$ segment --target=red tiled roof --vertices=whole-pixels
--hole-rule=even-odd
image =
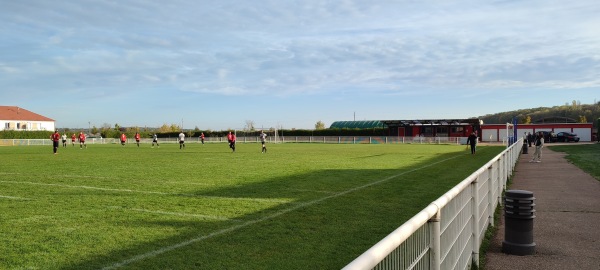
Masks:
[[[55,120],[32,112],[25,109],[14,106],[0,106],[0,120],[8,120],[31,121],[55,121]]]

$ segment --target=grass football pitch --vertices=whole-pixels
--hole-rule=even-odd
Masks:
[[[502,146],[481,146],[473,157],[464,145],[336,144],[268,144],[268,153],[262,155],[260,143],[238,144],[235,154],[223,143],[200,144],[191,143],[182,151],[177,144],[161,144],[160,148],[148,145],[90,145],[85,149],[68,145],[53,156],[51,146],[0,147],[0,269],[338,269],[344,266],[502,151]]]
[[[549,148],[555,151],[561,152],[565,152],[567,154],[566,159],[574,164],[600,181],[600,166],[597,165],[600,164],[600,143],[595,144],[575,144],[569,145],[549,146]]]

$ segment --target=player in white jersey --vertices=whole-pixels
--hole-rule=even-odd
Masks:
[[[261,133],[259,135],[261,141],[262,147],[261,153],[262,151],[262,153],[266,153],[267,151],[266,144],[266,140],[267,134],[265,133],[261,130]]]
[[[182,132],[181,132],[178,137],[179,139],[180,149],[185,148],[185,134]]]
[[[160,147],[158,142],[158,138],[156,132],[153,136],[152,147],[153,149],[155,142],[157,146]]]

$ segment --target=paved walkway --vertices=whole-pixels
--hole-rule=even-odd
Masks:
[[[555,269],[567,270],[572,269],[600,269],[600,182],[567,161],[564,157],[564,153],[551,151],[547,148],[543,149],[542,163],[528,163],[533,154],[533,146],[527,154],[523,154],[517,165],[512,184],[509,189],[531,191],[536,199],[534,208],[536,212],[533,235],[536,246],[534,255],[521,256],[504,254],[501,250],[505,230],[503,213],[498,227],[498,231],[493,240],[486,256],[486,270]]]

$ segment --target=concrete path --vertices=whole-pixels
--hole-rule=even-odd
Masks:
[[[533,154],[533,146],[527,153],[522,155],[517,165],[512,184],[508,189],[531,191],[536,199],[534,208],[536,212],[533,235],[536,246],[534,255],[521,256],[504,254],[501,250],[505,232],[503,212],[496,234],[486,255],[485,270],[556,269],[566,270],[573,269],[600,269],[600,182],[567,161],[564,153],[551,151],[547,148],[543,148],[542,163],[528,163]]]

